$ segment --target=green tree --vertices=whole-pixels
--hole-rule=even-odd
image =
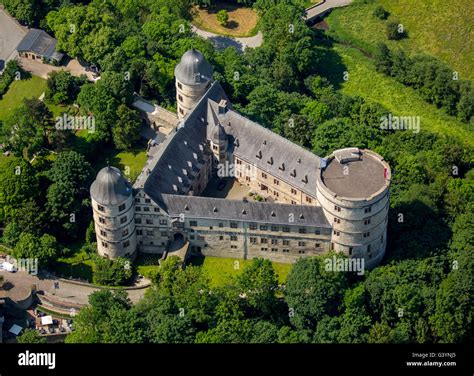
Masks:
[[[318,321],[326,314],[335,314],[341,302],[344,292],[348,285],[348,277],[347,273],[330,271],[325,270],[325,259],[332,257],[332,253],[324,257],[319,257],[300,259],[293,266],[287,278],[287,284],[285,292],[285,299],[289,308],[293,310],[294,314],[289,320],[299,329],[313,329]]]
[[[113,140],[115,145],[118,149],[128,149],[136,142],[140,139],[140,132],[141,120],[137,112],[129,109],[126,105],[120,105],[117,110],[117,114],[118,120],[114,125],[112,129]]]
[[[220,25],[225,26],[227,25],[229,18],[228,12],[226,10],[222,9],[223,10],[218,11],[216,15],[216,18]]]
[[[38,332],[36,330],[32,329],[25,329],[22,334],[17,337],[17,342],[21,344],[43,344],[47,343],[46,338],[40,336]]]
[[[44,234],[40,237],[38,237],[33,234],[22,232],[12,254],[14,258],[18,259],[23,258],[38,259],[38,264],[42,267],[46,266],[56,259],[59,251],[59,248],[55,238],[52,235]]]
[[[107,286],[119,286],[124,284],[132,275],[132,271],[130,261],[124,258],[118,258],[114,260],[107,259],[97,255],[94,259],[93,275],[93,279],[94,283]]]

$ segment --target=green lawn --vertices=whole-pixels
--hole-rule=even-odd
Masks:
[[[77,243],[70,246],[71,250],[71,256],[58,258],[56,264],[54,268],[55,273],[65,278],[79,278],[88,282],[92,282],[92,271],[93,263],[90,257],[87,253],[79,250],[83,244]]]
[[[422,99],[413,89],[405,86],[391,78],[377,72],[371,60],[365,56],[359,51],[353,48],[336,45],[334,51],[340,56],[350,75],[348,80],[342,84],[342,91],[347,94],[360,96],[366,99],[375,101],[380,103],[390,110],[394,115],[417,116],[421,116],[421,129],[432,132],[449,135],[455,137],[461,142],[472,147],[474,144],[473,132],[469,129],[467,125],[448,115],[442,109],[438,109],[433,105],[429,104]]]
[[[354,43],[368,51],[379,41],[387,42],[389,46],[401,46],[408,54],[425,53],[433,55],[460,73],[460,78],[474,80],[474,19],[474,2],[470,0],[453,0],[449,1],[439,0],[378,0],[365,4],[357,1],[348,7],[335,9],[326,20],[330,27],[329,34],[348,42]],[[391,15],[389,19],[397,20],[403,25],[409,37],[399,41],[387,41],[385,27],[387,21],[383,21],[372,15],[373,11],[378,5],[383,6]]]
[[[232,277],[239,275],[248,264],[252,262],[251,260],[247,260],[230,258],[210,257],[209,256],[204,258],[191,258],[191,264],[197,265],[201,265],[203,271],[207,274],[211,281],[211,285],[216,287],[224,285],[231,282]],[[278,276],[279,283],[285,283],[288,272],[291,268],[292,264],[275,263],[274,261],[273,266]]]
[[[31,78],[12,82],[7,92],[0,101],[0,120],[5,120],[12,112],[15,108],[19,106],[24,98],[29,98],[33,97],[38,98],[46,89],[46,80],[32,75]]]
[[[46,90],[46,80],[36,76],[31,76],[31,78],[12,82],[7,92],[0,101],[0,120],[5,120],[13,111],[13,110],[19,106],[24,98],[39,98]],[[53,114],[53,118],[57,117],[63,112],[67,112],[70,107],[48,104],[48,107]]]

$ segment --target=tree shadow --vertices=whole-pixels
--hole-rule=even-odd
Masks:
[[[385,258],[385,262],[394,260],[419,259],[432,256],[447,248],[451,237],[451,230],[441,218],[438,212],[418,199],[408,202],[402,203],[389,210],[389,217],[387,243],[387,250]]]

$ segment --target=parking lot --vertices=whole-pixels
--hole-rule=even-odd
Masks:
[[[20,42],[26,34],[26,29],[20,25],[12,18],[2,9],[0,7],[0,60],[4,60],[6,61],[16,53],[16,48]]]

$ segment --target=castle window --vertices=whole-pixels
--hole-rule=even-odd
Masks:
[[[238,159],[236,159],[236,164],[239,165],[243,162],[242,161]]]
[[[150,245],[154,245],[154,242],[152,241],[149,242]]]
[[[179,81],[177,84],[179,89],[182,89],[182,85]]]
[[[145,212],[149,212],[150,210],[150,208],[148,207],[144,207],[143,210]]]
[[[139,229],[136,230],[137,235],[143,235],[143,230]]]
[[[276,179],[274,179],[273,182],[275,185],[279,185],[279,181]]]
[[[261,251],[266,251],[269,249],[267,248],[263,247],[262,246]]]
[[[125,216],[120,219],[120,223],[122,224],[126,223],[127,219],[127,216]]]
[[[238,228],[238,226],[237,222],[230,222],[230,228],[235,228],[233,229]]]
[[[126,204],[121,204],[123,205],[120,205],[118,209],[120,212],[124,210],[125,210],[126,206]]]
[[[371,219],[368,219],[364,220],[364,225],[367,225],[371,223]]]
[[[278,252],[278,249],[276,248],[271,248],[271,251],[274,252]]]
[[[129,230],[127,229],[126,229],[122,231],[122,236],[127,236],[129,234]]]
[[[271,244],[273,245],[277,245],[278,243],[278,239],[271,239]]]
[[[223,228],[223,226],[224,228],[223,223],[219,223],[219,228]]]
[[[123,243],[123,248],[128,248],[130,246],[130,242],[128,240]]]
[[[105,208],[101,205],[97,205],[97,209],[102,212],[106,211],[105,210]]]
[[[371,245],[369,244],[367,247],[367,252],[370,253],[371,249]]]
[[[260,225],[260,230],[263,231],[267,231],[268,230],[268,226],[266,225]]]
[[[279,231],[279,226],[273,225],[271,227],[271,231]]]
[[[320,243],[316,243],[315,246],[315,248],[320,248],[321,246],[321,244]]]
[[[368,207],[364,209],[365,214],[366,213],[370,213],[371,211],[371,207]]]
[[[298,246],[302,247],[306,246],[306,242],[300,241],[298,242]]]
[[[108,244],[106,242],[102,241],[102,245],[104,248],[108,248]]]
[[[290,227],[286,226],[285,225],[282,229],[283,232],[285,232],[289,233],[290,231]]]
[[[364,238],[366,238],[370,236],[370,232],[365,232],[363,235]]]
[[[167,225],[167,220],[165,219],[160,219],[159,221],[159,225]]]
[[[237,241],[238,239],[236,235],[231,235],[230,238],[231,241]]]
[[[305,254],[305,251],[303,250],[299,250],[298,253],[301,254]]]
[[[264,238],[261,238],[260,241],[261,244],[267,244],[268,243],[268,239]]]
[[[138,212],[141,212],[141,208],[142,207],[138,206],[134,209]]]
[[[321,231],[319,230],[315,230],[315,235],[320,235],[321,233]]]
[[[283,240],[283,245],[285,246],[289,246],[290,245],[290,241],[288,240]]]
[[[135,198],[135,202],[138,203],[140,203],[140,198]]]
[[[297,191],[293,188],[291,188],[291,193],[295,195],[297,194]]]
[[[334,210],[340,212],[341,210],[342,209],[338,206],[336,206],[335,205]]]
[[[352,255],[353,251],[353,248],[351,247],[349,247],[348,252],[349,255]]]
[[[308,203],[312,203],[312,199],[310,197],[306,196],[306,202]]]
[[[219,236],[219,240],[224,240],[224,236]]]
[[[335,230],[333,232],[334,235],[339,236],[340,234],[340,232]]]
[[[154,212],[159,212],[159,208],[158,207],[154,207]]]
[[[168,232],[164,231],[163,231],[159,233],[162,235],[160,236],[164,237],[168,237]]]
[[[249,229],[254,230],[258,229],[257,228],[257,224],[255,223],[250,223],[249,225]]]
[[[237,249],[238,248],[237,245],[231,245],[231,249]]]
[[[184,112],[182,108],[179,108],[179,112],[182,114],[184,114]]]
[[[151,218],[147,218],[146,220],[146,224],[151,225],[153,225],[153,219]]]
[[[306,234],[307,232],[306,228],[299,228],[299,233],[302,234]]]
[[[152,230],[147,230],[146,233],[147,236],[154,236],[154,231]]]
[[[282,252],[285,253],[289,253],[289,249],[283,249]]]
[[[145,198],[145,203],[151,203],[151,199],[147,198]]]
[[[255,237],[250,237],[250,243],[252,244],[256,244],[257,242],[257,238]]]
[[[101,236],[106,237],[107,237],[107,235],[106,231],[102,230],[100,230],[100,232]]]
[[[141,218],[135,218],[135,224],[141,224],[142,222]]]
[[[262,174],[262,178],[267,179],[267,174],[266,174],[262,172],[261,176]]]
[[[105,218],[101,217],[99,217],[99,221],[100,223],[105,224],[106,223]]]
[[[178,95],[178,100],[181,102],[183,102],[183,97],[180,95]]]
[[[189,225],[194,227],[198,226],[197,221],[191,221],[190,220]]]
[[[340,219],[338,218],[334,218],[334,222],[336,223],[340,223]]]

